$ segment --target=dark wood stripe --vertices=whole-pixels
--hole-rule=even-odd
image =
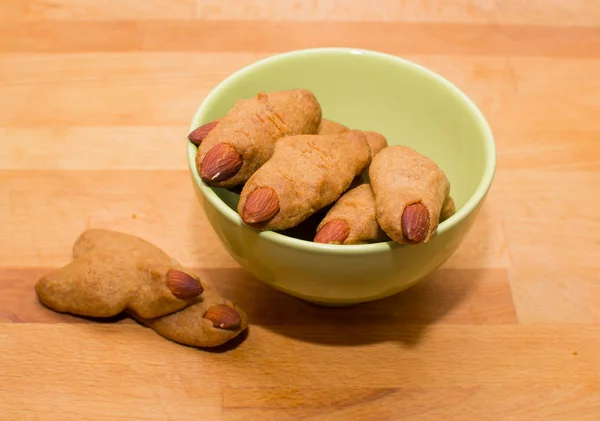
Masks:
[[[344,308],[328,308],[313,305],[279,292],[260,282],[241,269],[203,269],[195,270],[206,282],[213,286],[224,296],[231,299],[247,311],[252,325],[271,326],[274,330],[282,329],[293,335],[295,330],[290,326],[301,325],[318,325],[324,328],[351,324],[378,326],[396,324],[416,324],[425,326],[432,323],[459,324],[511,324],[517,321],[506,269],[440,269],[411,289],[386,299]],[[0,269],[0,322],[17,323],[55,323],[66,322],[71,323],[90,322],[91,320],[56,313],[42,306],[37,299],[34,286],[39,277],[53,269],[47,268]],[[107,321],[132,322],[126,319],[116,318]]]

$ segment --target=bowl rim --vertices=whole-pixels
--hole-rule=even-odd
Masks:
[[[497,161],[495,141],[490,125],[484,115],[471,98],[450,81],[427,67],[407,59],[387,53],[368,49],[341,47],[324,47],[293,50],[268,56],[243,67],[232,73],[220,82],[208,93],[195,112],[190,123],[189,132],[198,127],[197,121],[204,123],[205,115],[219,96],[232,82],[243,74],[256,70],[264,65],[301,56],[325,54],[342,54],[363,55],[388,60],[400,65],[410,67],[424,74],[443,86],[460,99],[474,116],[476,123],[483,134],[485,162],[484,173],[476,189],[464,205],[452,216],[439,224],[437,230],[432,239],[443,234],[456,226],[476,209],[485,198],[490,189],[495,176]],[[216,193],[211,186],[205,183],[199,176],[195,163],[197,147],[187,140],[187,157],[189,170],[191,171],[193,180],[207,201],[231,222],[240,227],[255,231],[259,237],[280,246],[292,248],[299,248],[306,252],[339,255],[360,255],[387,252],[389,249],[408,246],[392,241],[355,245],[338,245],[322,244],[287,236],[274,231],[259,231],[245,224],[238,213],[227,205]]]

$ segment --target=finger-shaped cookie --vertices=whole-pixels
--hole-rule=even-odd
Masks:
[[[334,121],[323,118],[320,124],[316,134],[323,135],[334,134],[338,134],[350,130],[347,126],[341,124]]]
[[[371,152],[371,156],[372,158],[380,152],[383,148],[388,147],[387,140],[384,136],[379,133],[371,131],[363,131],[370,148]]]
[[[330,244],[363,244],[384,241],[387,237],[380,227],[376,219],[375,200],[369,184],[363,184],[345,192],[337,201],[319,224],[314,242]]]
[[[448,195],[445,200],[443,204],[442,209],[440,213],[440,222],[442,222],[446,220],[455,214],[456,210],[455,208],[455,204],[453,198],[449,195]]]
[[[276,141],[285,136],[316,133],[321,121],[321,108],[316,98],[310,91],[303,89],[290,90],[261,93],[254,97],[237,101],[233,107],[202,139],[196,155],[196,164],[198,172],[205,182],[212,185],[229,188],[242,184],[271,157]]]
[[[385,233],[394,240],[400,243],[418,243],[427,242],[435,232],[439,223],[439,218],[444,201],[449,194],[450,184],[444,172],[429,158],[406,146],[390,146],[385,148],[374,157],[369,169],[369,176],[374,196],[378,223]]]
[[[238,306],[219,295],[209,287],[205,285],[205,290],[195,303],[177,312],[161,317],[153,319],[145,319],[135,314],[130,314],[133,318],[156,331],[160,335],[172,341],[190,346],[201,347],[212,347],[220,345],[234,338],[247,328],[248,321],[246,313]]]
[[[379,133],[371,131],[362,131],[366,138],[370,148],[371,148],[371,156],[373,157],[385,147],[387,147],[387,141],[385,137]],[[322,119],[317,134],[321,135],[328,134],[338,134],[350,130],[347,126],[341,124],[327,119]]]
[[[334,202],[350,185],[354,179],[370,163],[370,150],[363,133],[356,131],[349,131],[338,134],[326,135],[307,135],[287,137],[278,141],[272,158],[253,174],[242,190],[238,207],[238,211],[244,222],[263,230],[282,230],[295,226],[320,209]]]
[[[41,303],[55,311],[90,317],[109,317],[114,316],[126,310],[132,311],[144,317],[153,318],[174,312],[191,304],[203,291],[203,287],[196,275],[186,272],[177,262],[155,246],[133,235],[101,229],[93,229],[84,232],[77,240],[73,248],[73,260],[65,266],[41,277],[34,287]]]

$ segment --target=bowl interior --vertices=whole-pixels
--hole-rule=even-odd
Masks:
[[[233,74],[213,90],[197,111],[191,125],[192,129],[204,123],[223,116],[233,105],[237,99],[251,97],[259,92],[299,88],[309,89],[315,94],[322,107],[324,118],[336,121],[355,129],[377,131],[386,137],[390,145],[397,144],[407,145],[433,159],[445,172],[451,184],[451,193],[457,208],[457,214],[440,225],[439,230],[458,221],[472,210],[483,197],[490,186],[495,168],[495,153],[492,135],[486,121],[477,108],[465,95],[445,79],[422,67],[399,58],[375,52],[345,49],[315,49],[283,54],[260,61]],[[225,189],[211,188],[233,211],[239,196]],[[190,166],[194,166],[195,147],[190,144],[188,151]],[[209,189],[201,180],[192,168],[196,182]]]

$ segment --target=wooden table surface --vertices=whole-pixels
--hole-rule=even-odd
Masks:
[[[1,0],[0,5],[0,420],[511,420],[599,420],[600,411],[600,3],[595,0],[434,0],[430,1],[362,0],[267,1],[249,0]],[[338,46],[370,48],[406,57],[440,72],[471,96],[488,118],[496,136],[499,157],[496,179],[480,218],[456,254],[445,265],[413,289],[384,300],[344,309],[319,308],[274,291],[245,273],[226,252],[200,212],[187,171],[184,148],[188,125],[195,109],[212,87],[232,72],[263,57],[295,48]],[[251,323],[248,335],[223,352],[208,352],[173,344],[126,318],[113,323],[93,323],[47,310],[38,303],[32,286],[41,275],[68,262],[74,238],[88,227],[105,227],[137,234],[161,246],[247,310]]]

